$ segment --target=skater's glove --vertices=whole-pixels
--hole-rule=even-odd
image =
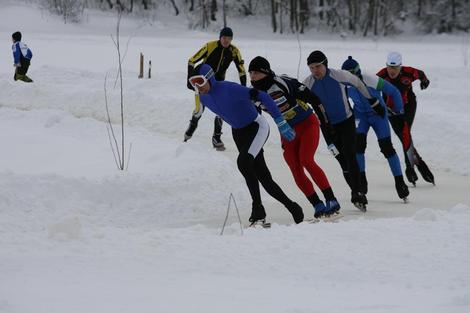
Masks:
[[[250,100],[254,102],[260,101],[258,99],[258,90],[254,88],[251,88],[249,91]]]
[[[426,79],[421,80],[420,85],[421,90],[423,90],[427,88],[429,86],[430,82],[429,80],[425,78]]]
[[[375,112],[378,115],[382,118],[386,117],[385,116],[385,110],[380,103],[378,99],[374,98],[370,98],[372,99],[368,99],[369,103],[370,103],[371,107]]]
[[[281,115],[280,117],[276,118],[275,121],[282,136],[283,137],[287,140],[290,141],[294,140],[295,136],[296,136],[295,132],[291,127],[285,120]]]
[[[328,149],[335,158],[338,154],[339,156],[339,152],[335,145],[333,143],[329,145],[328,144]]]

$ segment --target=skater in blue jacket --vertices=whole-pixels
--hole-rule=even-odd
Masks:
[[[32,53],[25,43],[21,42],[22,34],[18,31],[12,34],[12,43],[13,41],[12,49],[14,61],[15,72],[14,76],[14,80],[21,80],[25,82],[33,82],[33,80],[26,75],[30,65],[30,61],[32,57]]]
[[[262,149],[269,135],[269,125],[264,117],[259,114],[252,100],[251,89],[233,82],[223,81],[217,81],[214,76],[214,71],[207,63],[195,67],[195,75],[189,78],[189,82],[199,95],[202,104],[220,117],[232,127],[232,135],[239,152],[237,163],[239,170],[244,177],[252,198],[252,212],[249,220],[252,225],[265,225],[266,213],[261,200],[259,184],[274,198],[283,204],[292,215],[296,223],[302,222],[304,215],[301,207],[290,199],[274,181],[265,162]],[[258,91],[257,98],[267,109],[278,126],[281,136],[288,140],[294,140],[295,132],[284,119],[277,106],[268,94]]]
[[[348,86],[348,96],[354,101],[354,114],[359,123],[356,130],[357,134],[357,158],[361,175],[360,190],[366,195],[368,190],[365,169],[365,153],[367,142],[367,135],[371,126],[376,134],[381,152],[387,160],[395,180],[395,185],[398,196],[406,201],[409,191],[407,186],[404,181],[399,158],[392,144],[390,127],[387,115],[381,116],[371,108],[367,99],[353,86]],[[401,98],[400,91],[390,83],[383,79],[375,75],[368,75],[362,73],[358,62],[350,56],[342,65],[342,69],[350,72],[360,78],[366,85],[371,95],[378,99],[385,111],[387,107],[383,99],[381,91],[387,96],[392,98],[395,104],[393,111],[390,108],[390,113],[397,117],[403,117],[403,104]]]
[[[307,59],[307,63],[312,74],[306,78],[303,82],[307,87],[319,97],[334,131],[333,142],[329,142],[328,138],[324,137],[330,149],[342,168],[344,178],[351,189],[351,202],[360,210],[366,212],[367,199],[365,194],[360,191],[360,173],[356,156],[356,132],[354,114],[347,97],[346,90],[346,86],[351,85],[356,87],[367,100],[369,104],[374,110],[385,112],[377,99],[371,96],[363,82],[357,77],[347,71],[328,68],[328,60],[324,53],[318,50],[312,52]]]

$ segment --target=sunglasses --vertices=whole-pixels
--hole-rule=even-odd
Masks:
[[[204,75],[196,75],[189,78],[189,81],[191,85],[195,88],[201,87],[207,83],[207,82],[214,74],[213,70],[211,69],[209,72]]]

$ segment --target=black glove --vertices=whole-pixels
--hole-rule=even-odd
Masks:
[[[249,90],[250,100],[254,102],[259,101],[258,98],[258,90],[254,88],[252,88]]]
[[[428,79],[424,78],[425,79],[421,80],[420,85],[421,90],[423,90],[427,88],[429,86],[430,82]]]
[[[386,117],[385,116],[385,111],[384,107],[380,104],[379,100],[375,98],[370,98],[372,99],[368,99],[369,102],[372,108],[375,112],[378,115],[382,118]]]

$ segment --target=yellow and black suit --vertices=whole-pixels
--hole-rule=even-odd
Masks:
[[[244,86],[246,86],[246,74],[242,57],[238,48],[231,44],[226,48],[224,48],[218,39],[207,43],[188,60],[188,78],[193,75],[195,66],[200,62],[210,65],[214,71],[216,80],[220,81],[225,80],[225,75],[228,68],[233,61],[239,73],[240,83]],[[198,95],[196,95],[195,102],[195,108],[193,112],[193,116],[189,127],[185,134],[185,140],[189,139],[192,135],[197,126],[198,121],[202,115],[204,108],[201,104]],[[222,145],[224,144],[220,141],[220,137],[222,128],[222,120],[220,117],[216,117],[214,123],[214,130],[213,143],[215,148],[218,143]],[[188,88],[193,89],[189,82],[188,83]]]

